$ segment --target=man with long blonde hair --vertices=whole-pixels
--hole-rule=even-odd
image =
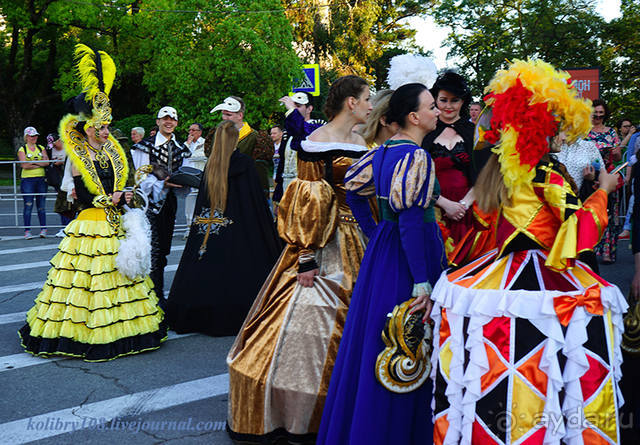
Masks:
[[[167,320],[171,328],[177,332],[199,332],[213,336],[229,336],[237,333],[259,290],[280,253],[281,245],[252,159],[238,149],[239,131],[232,121],[225,120],[215,128],[213,144],[196,200],[193,224],[167,302]]]

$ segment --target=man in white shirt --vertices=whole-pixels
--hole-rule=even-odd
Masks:
[[[189,135],[185,144],[192,156],[184,160],[183,166],[194,168],[198,170],[203,171],[206,164],[207,158],[205,154],[204,146],[205,140],[202,136],[203,130],[203,126],[199,123],[192,123],[189,128]],[[188,237],[189,227],[192,221],[197,195],[192,189],[185,199],[185,213],[187,225],[187,230],[184,236],[185,240]]]
[[[190,150],[175,138],[174,131],[178,123],[178,117],[177,112],[173,107],[165,106],[158,111],[156,123],[159,129],[156,135],[143,140],[132,147],[132,155],[136,169],[143,165],[152,165],[153,171],[140,185],[141,189],[146,193],[149,199],[149,206],[147,214],[151,227],[151,269],[150,276],[154,284],[156,293],[162,306],[164,305],[164,269],[167,263],[166,257],[170,252],[175,223],[177,205],[176,190],[182,187],[167,180],[182,164],[184,159],[190,156]]]

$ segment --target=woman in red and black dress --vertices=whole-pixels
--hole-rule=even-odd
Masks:
[[[474,202],[472,187],[477,174],[472,164],[473,137],[474,125],[467,117],[471,95],[464,78],[460,75],[452,71],[447,71],[439,76],[431,89],[432,94],[440,111],[436,129],[425,137],[421,147],[428,151],[435,163],[436,169],[436,176],[441,188],[441,196],[458,203],[462,204],[462,208],[452,215],[443,213],[442,221],[448,230],[454,244],[458,243],[473,225],[473,212],[467,211]]]

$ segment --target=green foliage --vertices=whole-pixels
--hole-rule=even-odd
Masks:
[[[460,71],[469,78],[474,96],[481,97],[485,87],[497,69],[505,66],[507,60],[533,58],[539,58],[559,67],[590,67],[598,64],[599,30],[603,23],[602,18],[595,13],[593,2],[589,0],[508,0],[497,2],[490,0],[440,0],[433,12],[436,22],[441,25],[451,26],[453,30],[445,41],[451,48],[449,55],[460,60]]]
[[[300,63],[291,46],[292,37],[291,29],[283,12],[273,13],[239,14],[222,15],[214,14],[165,14],[141,13],[136,15],[138,29],[145,34],[158,36],[143,41],[141,48],[147,57],[143,82],[151,94],[150,109],[154,110],[164,105],[174,106],[178,110],[181,127],[195,121],[211,126],[220,120],[219,114],[211,115],[208,111],[230,94],[243,97],[247,109],[245,118],[254,127],[267,122],[270,115],[278,110],[277,99],[289,91],[291,77],[299,71]],[[225,9],[230,2],[219,0],[209,1],[190,0],[175,2],[174,7],[179,4],[180,9]],[[268,10],[279,9],[279,0],[236,0],[234,4],[237,9]]]
[[[419,52],[414,40],[415,32],[403,19],[409,17],[428,13],[432,1],[374,0],[282,0],[288,9],[287,14],[292,23],[298,53],[304,60],[318,62],[327,70],[333,70],[341,75],[356,74],[375,82],[379,89],[387,74],[389,55],[399,48]]]
[[[449,55],[459,60],[460,71],[469,78],[474,96],[480,99],[487,84],[497,69],[504,67],[509,59],[540,58],[560,68],[601,67],[601,97],[607,101],[612,111],[612,118],[607,124],[613,125],[616,120],[624,115],[633,119],[634,124],[640,123],[640,65],[636,59],[640,51],[640,9],[636,0],[621,0],[622,17],[607,23],[595,11],[595,2],[591,0],[506,0],[499,2],[488,0],[439,0],[432,13],[437,23],[453,28],[446,41],[451,48]]]
[[[614,20],[604,26],[602,31],[604,45],[601,54],[602,77],[604,81],[602,95],[612,110],[612,117],[606,124],[613,126],[617,120],[623,117],[632,119],[634,125],[640,125],[640,63],[637,56],[640,52],[640,9],[637,1],[622,0],[621,5],[622,17]]]
[[[115,61],[118,73],[111,97],[115,117],[148,114],[153,117],[161,105],[173,105],[180,115],[179,129],[184,130],[191,121],[199,121],[206,125],[216,123],[221,116],[208,114],[211,108],[230,94],[243,96],[247,105],[247,119],[254,127],[263,124],[277,108],[277,99],[289,90],[291,76],[298,71],[300,62],[291,46],[293,39],[291,28],[278,0],[145,0],[140,13],[128,13],[132,0],[113,0],[109,2],[86,0],[77,3],[59,0],[0,0],[0,101],[3,105],[0,109],[0,139],[9,140],[18,136],[26,124],[53,130],[64,113],[63,101],[78,94],[80,89],[73,71],[73,47],[80,42],[107,51]],[[205,12],[177,13],[166,10],[192,10]],[[245,11],[271,11],[256,13]]]
[[[137,115],[132,115],[125,118],[119,119],[112,121],[111,128],[121,130],[125,136],[130,137],[131,129],[135,127],[143,127],[145,130],[145,137],[148,136],[149,132],[156,124],[156,120],[152,114],[135,114]]]

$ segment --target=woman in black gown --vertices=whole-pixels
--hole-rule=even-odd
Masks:
[[[280,254],[281,242],[278,236],[252,159],[236,150],[238,131],[231,122],[225,121],[217,127],[211,154],[204,173],[196,202],[194,218],[185,248],[169,294],[166,313],[169,327],[179,333],[198,332],[213,336],[224,336],[235,335],[242,324],[260,288]]]
[[[471,100],[471,94],[464,78],[460,75],[452,71],[447,71],[439,76],[431,89],[431,93],[436,100],[436,104],[440,112],[435,130],[426,135],[422,143],[422,148],[428,151],[435,163],[437,179],[441,189],[441,196],[461,205],[454,213],[443,212],[442,221],[449,231],[454,244],[459,243],[467,232],[472,228],[474,219],[473,212],[467,211],[474,202],[472,187],[476,176],[472,163],[473,138],[474,124],[468,120],[467,115],[468,106]]]

